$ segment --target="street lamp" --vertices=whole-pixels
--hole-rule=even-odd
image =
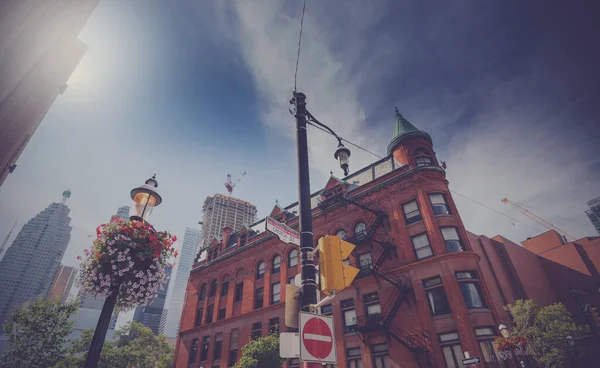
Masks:
[[[152,177],[145,181],[145,183],[139,187],[135,188],[131,190],[131,198],[134,202],[135,215],[131,216],[129,220],[144,221],[147,216],[151,214],[153,208],[161,204],[162,200],[161,196],[157,192],[158,183],[156,179],[156,173]]]
[[[350,150],[343,145],[342,140],[332,129],[318,121],[306,108],[306,97],[303,93],[294,91],[290,104],[290,112],[296,117],[299,190],[299,224],[301,259],[301,302],[302,310],[309,311],[311,306],[317,303],[317,289],[313,250],[312,214],[309,172],[308,147],[307,140],[307,123],[317,125],[331,133],[338,141],[338,147],[333,157],[339,160],[340,166],[344,170],[344,175],[348,175]]]
[[[106,298],[95,330],[93,336],[84,365],[85,368],[97,368],[106,335],[122,284],[120,281],[113,281],[111,287],[111,293]],[[131,221],[145,222],[145,218],[150,214],[152,209],[160,204],[162,200],[156,189],[158,185],[155,175],[138,188],[134,188],[131,192],[131,197],[135,203],[135,215],[129,217]]]
[[[508,330],[507,326],[500,324],[498,328],[503,338],[507,338],[510,337],[510,332]]]

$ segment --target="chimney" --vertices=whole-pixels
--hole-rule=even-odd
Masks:
[[[225,249],[227,246],[230,240],[233,229],[229,227],[225,227],[223,228],[222,245],[222,249]]]

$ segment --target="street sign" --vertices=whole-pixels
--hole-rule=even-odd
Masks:
[[[333,323],[333,317],[318,315],[304,312],[300,312],[300,359],[305,362],[329,363],[333,364],[337,363]]]
[[[463,365],[468,365],[477,364],[481,363],[481,361],[480,357],[472,357],[470,358],[461,360]]]
[[[265,229],[270,232],[277,236],[281,241],[285,243],[294,244],[300,247],[300,236],[298,232],[284,224],[268,216],[265,220]]]

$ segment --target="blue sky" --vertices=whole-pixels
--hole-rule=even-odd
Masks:
[[[107,220],[121,205],[130,204],[129,191],[155,172],[164,201],[150,220],[157,226],[182,235],[186,226],[194,226],[201,217],[201,205],[206,196],[225,191],[223,184],[226,174],[248,173],[233,194],[258,205],[260,217],[269,213],[277,198],[283,205],[297,200],[294,120],[287,111],[293,80],[301,7],[301,1],[230,1],[216,2],[180,1],[102,0],[80,36],[90,49],[69,81],[69,88],[54,104],[19,160],[17,169],[0,188],[0,238],[6,234],[16,219],[24,223],[70,187],[73,233],[64,264],[75,265],[96,225]],[[504,196],[529,205],[534,212],[579,237],[596,234],[584,215],[585,201],[600,195],[600,100],[600,35],[596,2],[561,5],[559,1],[447,2],[346,1],[328,2],[308,0],[297,87],[307,94],[310,112],[343,136],[384,156],[392,132],[395,104],[412,123],[432,135],[439,160],[446,160],[451,188],[539,229],[543,229],[500,202]],[[532,229],[455,195],[463,219],[469,231],[493,236],[499,233],[517,242],[538,233]],[[342,175],[332,156],[337,142],[317,130],[310,131],[312,191],[325,184],[330,171]],[[352,149],[351,172],[376,160],[374,156]]]

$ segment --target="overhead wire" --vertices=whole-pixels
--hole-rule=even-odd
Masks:
[[[294,78],[294,91],[298,90],[297,89],[297,76],[299,65],[299,60],[301,48],[301,42],[303,30],[303,24],[305,12],[306,4],[306,0],[304,0],[304,2],[302,12],[299,36],[297,55]]]
[[[521,221],[503,213],[487,205],[467,196],[456,191],[452,189],[448,188],[451,192],[477,204],[487,209],[505,217],[511,220],[515,222],[519,223],[536,231],[539,232],[540,230]],[[371,154],[380,159],[385,158],[367,149],[344,138],[340,138],[345,142],[366,152]],[[441,185],[440,183],[427,178],[417,173],[414,174],[429,182],[433,183],[437,185]],[[310,124],[313,126],[328,134],[332,135],[330,132],[314,124]]]

